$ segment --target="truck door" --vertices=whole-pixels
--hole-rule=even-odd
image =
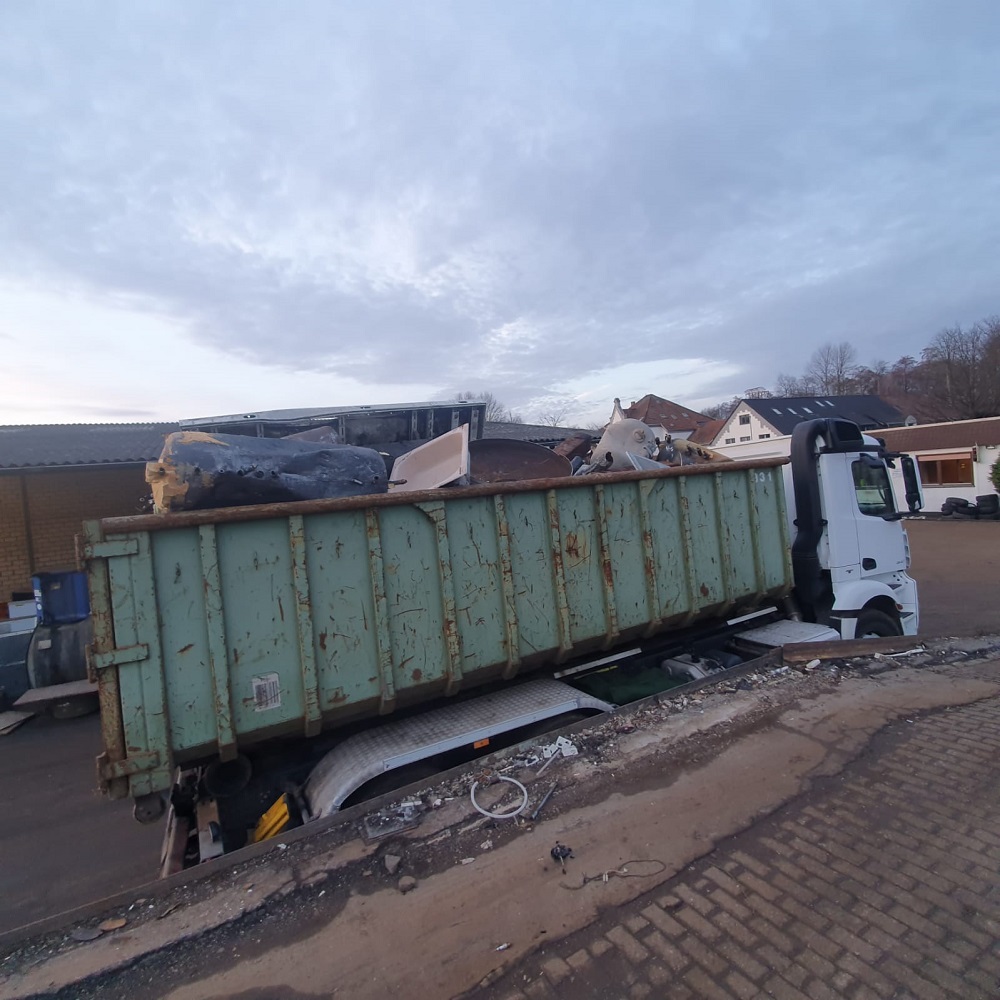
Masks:
[[[837,580],[842,575],[838,570],[850,570],[859,564],[859,541],[856,523],[857,515],[849,465],[848,456],[843,454],[821,454],[818,469],[823,507],[823,517],[826,523],[824,534],[825,550],[823,562]]]
[[[905,536],[899,525],[894,523],[899,518],[891,484],[889,472],[883,460],[869,453],[842,456],[850,465],[850,478],[853,485],[854,512],[858,543],[858,554],[862,578],[906,570]]]

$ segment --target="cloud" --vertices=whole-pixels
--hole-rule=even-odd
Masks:
[[[661,358],[704,359],[721,398],[801,367],[820,342],[849,339],[865,354],[876,338],[880,357],[918,352],[939,326],[995,312],[994,240],[1000,214],[995,167],[1000,101],[993,56],[1000,15],[992,4],[846,3],[827,8],[791,3],[565,5],[297,4],[294,12],[251,0],[234,9],[189,3],[8,5],[0,48],[0,129],[10,149],[0,162],[6,209],[0,221],[0,277],[11,294],[24,292],[66,332],[67,371],[91,350],[91,332],[60,307],[67,292],[111,309],[102,350],[128,360],[108,398],[111,409],[160,412],[142,378],[166,350],[212,361],[217,381],[253,387],[252,409],[279,406],[273,392],[295,371],[329,392],[316,405],[414,398],[482,383],[517,410],[563,394],[583,400],[591,392],[703,396],[709,384],[628,367]],[[212,390],[204,385],[183,404],[212,411]],[[136,348],[133,330],[146,326],[159,332]]]

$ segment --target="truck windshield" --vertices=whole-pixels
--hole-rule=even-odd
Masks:
[[[865,456],[851,464],[858,506],[862,514],[874,516],[882,516],[896,512],[888,471],[883,463]]]

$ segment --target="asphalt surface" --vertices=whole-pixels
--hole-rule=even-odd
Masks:
[[[129,802],[108,802],[97,790],[95,759],[101,748],[98,715],[60,721],[38,715],[11,734],[0,738],[0,906],[0,933],[148,881],[156,875],[163,827],[143,827],[133,819]]]
[[[911,520],[906,522],[912,556],[911,574],[918,582],[921,616],[920,633],[929,636],[974,636],[1000,633],[1000,599],[997,595],[997,585],[1000,580],[1000,522],[976,522],[942,518],[934,520]]]

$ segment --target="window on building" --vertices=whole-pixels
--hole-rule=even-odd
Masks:
[[[888,471],[882,463],[868,455],[864,455],[861,459],[852,462],[852,471],[859,510],[866,515],[879,516],[894,513],[895,507]]]
[[[768,433],[763,433],[765,434],[760,434],[758,435],[758,439],[768,439],[772,436]]]
[[[739,440],[741,441],[739,442],[747,442],[751,441],[752,437],[752,436],[748,435],[746,436],[741,436]]]
[[[748,425],[750,422],[750,414],[741,414],[739,417],[739,425]]]
[[[727,445],[736,443],[736,439],[735,437],[732,437],[724,439],[724,443]]]
[[[926,486],[970,486],[974,484],[973,465],[971,452],[935,456],[926,458],[917,458],[922,483]]]

